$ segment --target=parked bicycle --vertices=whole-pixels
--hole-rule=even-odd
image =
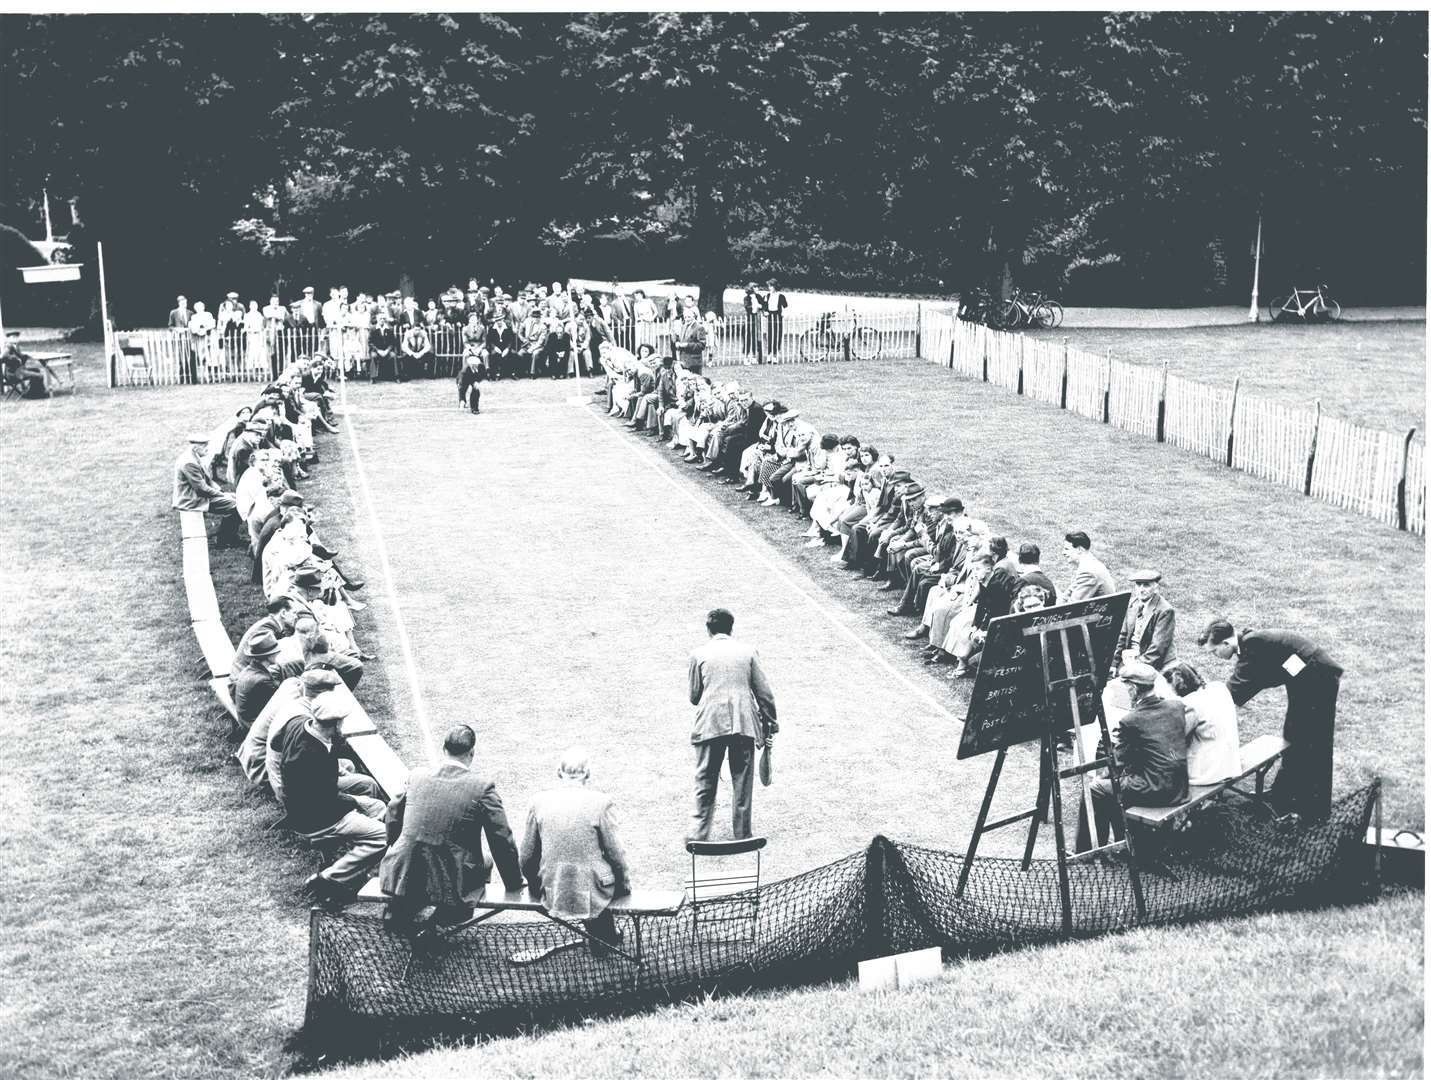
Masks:
[[[1275,323],[1285,320],[1299,319],[1306,323],[1335,322],[1341,318],[1341,305],[1327,295],[1327,286],[1319,285],[1314,289],[1294,289],[1289,295],[1271,300],[1268,311],[1270,320]]]
[[[813,327],[803,332],[799,338],[799,353],[802,360],[809,362],[842,359],[847,351],[850,358],[860,360],[874,360],[882,354],[882,333],[871,327],[858,324],[855,315],[847,309],[843,313],[827,312],[820,316]]]
[[[1052,329],[1061,325],[1064,315],[1063,306],[1057,302],[1049,299],[1041,292],[1026,294],[1016,288],[1011,297],[1000,309],[997,328],[1011,330],[1024,328],[1033,329]]]

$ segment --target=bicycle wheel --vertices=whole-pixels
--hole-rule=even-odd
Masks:
[[[813,362],[822,359],[821,335],[815,329],[808,329],[799,336],[799,354],[803,362]]]
[[[1336,322],[1340,320],[1341,316],[1341,307],[1339,303],[1333,300],[1323,300],[1319,315],[1320,320],[1326,322]]]
[[[1011,300],[1006,302],[999,308],[997,318],[993,325],[998,329],[1011,330],[1015,329],[1020,325],[1023,315],[1023,310],[1017,302]]]
[[[1064,310],[1062,305],[1056,301],[1046,300],[1042,306],[1047,309],[1049,316],[1048,328],[1053,329],[1057,328],[1062,324],[1064,317]]]
[[[1041,302],[1028,310],[1028,325],[1030,329],[1041,329],[1050,328],[1053,324],[1053,314],[1046,302]]]
[[[882,350],[881,332],[863,325],[855,328],[850,338],[850,353],[852,358],[860,360],[872,360],[878,358]]]
[[[1274,323],[1280,322],[1286,312],[1286,305],[1289,297],[1274,298],[1269,304],[1268,309],[1269,320]]]

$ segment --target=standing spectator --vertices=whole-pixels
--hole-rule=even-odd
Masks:
[[[1282,811],[1319,820],[1330,812],[1336,702],[1343,669],[1325,650],[1297,632],[1277,629],[1236,631],[1227,619],[1212,619],[1199,637],[1198,643],[1224,659],[1236,659],[1236,666],[1227,684],[1233,702],[1240,707],[1263,690],[1280,685],[1287,687],[1287,708],[1282,735],[1289,745],[1268,799]]]
[[[331,354],[336,346],[336,339],[340,336],[342,323],[342,311],[343,307],[339,288],[330,287],[328,299],[321,306],[322,325],[328,331],[326,335],[317,339],[314,346],[310,351],[317,351],[321,347]]]
[[[207,311],[202,301],[196,301],[189,323],[189,332],[194,355],[195,376],[192,381],[197,381],[197,364],[201,363],[205,366],[206,374],[208,367],[214,363],[213,351],[215,346],[214,339],[216,324],[213,314]]]
[[[768,727],[773,728],[777,706],[754,648],[731,638],[735,618],[727,609],[711,609],[705,622],[710,639],[691,653],[688,664],[689,699],[697,710],[691,737],[697,756],[695,804],[687,841],[705,841],[709,836],[722,759],[728,756],[732,790],[732,838],[750,838],[755,750],[765,745]]]
[[[684,320],[676,344],[678,358],[687,371],[699,375],[703,371],[705,352],[708,340],[706,326],[700,317],[698,309],[694,303],[689,303],[685,306],[683,316]]]
[[[501,798],[491,780],[473,769],[475,732],[466,724],[451,728],[443,743],[443,761],[434,767],[418,767],[409,773],[406,790],[389,803],[386,814],[388,850],[383,858],[379,875],[383,893],[394,898],[389,905],[390,918],[400,923],[411,922],[426,905],[435,905],[432,923],[456,923],[471,915],[465,896],[486,886],[494,862],[508,892],[519,892],[524,884],[518,855]],[[482,840],[484,832],[492,855],[490,861],[483,855]]]
[[[244,339],[244,358],[246,367],[267,370],[270,366],[266,346],[264,328],[264,318],[259,309],[257,301],[251,300],[242,319]]]
[[[180,364],[181,380],[189,384],[196,384],[198,380],[194,352],[189,327],[193,314],[184,295],[177,295],[176,300],[176,307],[169,313],[167,325],[176,341]]]
[[[287,309],[281,302],[277,294],[271,296],[268,304],[262,309],[263,323],[271,377],[276,380],[289,358],[290,351],[287,346],[284,332],[289,324],[289,314]]]
[[[561,757],[557,786],[536,794],[531,802],[519,854],[520,866],[533,895],[541,899],[547,911],[561,918],[582,920],[592,941],[592,955],[601,955],[600,941],[618,947],[622,939],[609,909],[610,901],[631,891],[630,871],[618,836],[612,797],[587,786],[591,773],[587,754],[578,748],[568,748]]]
[[[642,345],[649,345],[654,351],[657,347],[656,325],[658,314],[656,306],[643,290],[637,289],[634,293],[633,313],[635,322],[635,340],[637,348]]]
[[[1111,595],[1117,591],[1113,578],[1105,565],[1091,554],[1091,540],[1086,532],[1074,531],[1065,534],[1063,549],[1064,558],[1073,567],[1075,574],[1073,584],[1066,598],[1065,603],[1073,603],[1100,596]]]
[[[742,339],[743,356],[748,360],[754,360],[760,353],[761,322],[765,311],[764,299],[758,291],[758,284],[752,281],[747,284],[742,302],[745,315]]]
[[[630,297],[626,290],[618,288],[613,281],[613,298],[609,308],[608,316],[615,343],[628,350],[634,351],[634,312]]]
[[[1118,639],[1116,658],[1118,663],[1143,662],[1161,672],[1174,657],[1175,610],[1160,593],[1161,574],[1154,570],[1139,570],[1130,575],[1135,594]]]
[[[244,310],[237,292],[229,292],[220,304],[216,315],[217,333],[222,345],[227,374],[238,374],[242,369],[243,324]]]
[[[291,322],[298,332],[297,351],[300,355],[310,354],[318,348],[319,342],[318,334],[322,321],[322,309],[314,296],[314,287],[308,286],[302,289],[302,300],[294,305]]]
[[[778,355],[783,338],[783,314],[789,303],[785,294],[778,289],[774,278],[767,282],[767,292],[763,302],[768,321],[768,340],[767,351],[772,358]]]

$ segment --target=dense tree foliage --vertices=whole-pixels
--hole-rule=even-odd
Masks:
[[[425,293],[475,271],[507,282],[569,271],[590,276],[678,276],[712,290],[752,274],[796,284],[953,290],[1009,278],[1103,302],[1196,302],[1246,296],[1254,222],[1264,215],[1271,289],[1322,278],[1349,299],[1413,299],[1425,291],[1427,21],[1421,13],[787,14],[37,16],[0,18],[5,224],[34,233],[41,190],[80,197],[80,247],[103,237],[120,320],[149,319],[178,287],[203,296],[344,278],[357,288],[408,280]]]

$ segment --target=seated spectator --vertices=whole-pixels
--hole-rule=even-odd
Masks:
[[[430,376],[434,360],[434,354],[428,330],[422,323],[407,326],[401,341],[398,374],[398,381],[404,381],[410,375]]]
[[[458,923],[471,915],[465,895],[485,888],[494,862],[507,891],[520,891],[524,884],[517,851],[501,799],[492,780],[473,769],[475,735],[471,727],[460,724],[449,731],[443,743],[443,761],[434,767],[419,767],[410,771],[405,792],[389,802],[386,817],[388,849],[380,868],[381,891],[392,898],[387,909],[391,922],[410,924],[425,906],[434,905],[433,923]],[[483,855],[482,840],[485,832],[492,859]]]
[[[662,434],[661,415],[678,401],[676,377],[673,358],[665,355],[655,376],[653,389],[638,400],[636,410],[632,420],[628,421],[627,426],[657,437]]]
[[[1139,570],[1130,575],[1135,590],[1117,643],[1116,664],[1143,662],[1160,671],[1174,656],[1175,610],[1160,594],[1161,574],[1154,570]]]
[[[485,342],[488,375],[492,378],[499,379],[506,375],[515,375],[518,371],[514,368],[518,352],[518,342],[515,330],[507,313],[503,312],[496,315],[491,325],[486,329]]]
[[[277,688],[283,676],[275,661],[280,648],[271,630],[263,629],[249,637],[243,651],[236,653],[233,675],[233,695],[239,719],[246,727],[252,724]]]
[[[299,569],[291,578],[289,593],[304,603],[316,618],[329,640],[340,644],[342,650],[350,653],[362,660],[375,659],[372,655],[363,652],[355,639],[355,626],[350,609],[358,604],[344,595],[336,574],[331,568],[325,571],[310,567]]]
[[[903,557],[903,577],[906,583],[899,602],[890,612],[893,616],[922,614],[929,593],[945,573],[960,569],[967,554],[963,534],[957,524],[964,515],[964,505],[959,498],[951,496],[936,503],[927,509],[934,517],[934,524],[927,529],[923,545],[907,551]]]
[[[218,425],[209,436],[204,464],[210,476],[227,475],[226,470],[229,448],[233,440],[241,434],[252,415],[253,409],[247,405],[237,410],[233,419],[227,419]]]
[[[339,786],[339,753],[346,753],[346,744],[339,733],[344,711],[328,694],[315,699],[309,717],[284,737],[279,765],[287,825],[313,843],[337,842],[349,845],[334,861],[304,882],[303,892],[315,900],[329,905],[350,902],[386,849],[386,830],[381,821],[387,807],[380,798],[342,792]]]
[[[840,517],[862,502],[864,492],[868,490],[867,471],[874,461],[874,447],[862,448],[854,435],[842,438],[840,449],[832,456],[829,468],[831,480],[818,480],[805,488],[805,497],[808,501],[811,524],[805,535],[810,538],[806,546],[821,547],[828,539],[838,536],[838,524]]]
[[[703,382],[698,385],[689,416],[678,421],[675,440],[678,448],[684,449],[683,459],[689,463],[703,462],[706,446],[711,435],[726,418],[729,396],[739,388],[733,383],[714,388]]]
[[[383,371],[391,371],[393,378],[403,382],[404,376],[397,358],[399,347],[398,335],[390,319],[385,315],[380,315],[369,337],[370,364],[369,369],[369,382],[383,377]]]
[[[726,418],[714,426],[704,449],[704,463],[700,467],[701,471],[713,472],[724,471],[723,483],[732,483],[734,468],[749,440],[757,434],[764,422],[764,412],[750,391],[738,388],[726,401]]]
[[[3,383],[24,399],[44,399],[52,396],[50,369],[46,363],[21,350],[18,345],[19,331],[7,331],[3,352],[0,356],[0,362],[3,366]]]
[[[243,546],[240,530],[241,525],[234,497],[222,490],[205,467],[206,451],[209,435],[197,432],[189,437],[187,450],[180,454],[175,463],[172,502],[173,509],[197,511],[218,517],[221,523],[215,541],[222,547]]]
[[[1158,674],[1150,665],[1136,662],[1124,666],[1119,679],[1128,686],[1132,706],[1114,734],[1113,757],[1120,771],[1119,783],[1123,806],[1173,806],[1188,798],[1188,759],[1186,711],[1181,699],[1159,699],[1152,690]],[[1110,828],[1115,841],[1123,838],[1119,815],[1113,807],[1112,780],[1097,777],[1090,784],[1098,847],[1107,845]],[[1092,846],[1085,805],[1081,802],[1075,851],[1087,851]]]
[[[363,675],[364,667],[360,658],[350,650],[346,637],[325,630],[314,612],[291,597],[284,597],[292,606],[290,618],[291,631],[287,636],[279,635],[279,651],[274,660],[286,676],[297,674],[311,665],[311,651],[317,641],[323,641],[327,646],[322,664],[338,673],[349,690],[355,690]]]
[[[788,482],[791,511],[802,516],[808,516],[812,507],[815,489],[826,484],[837,483],[837,477],[845,468],[852,450],[840,437],[834,434],[825,434],[820,437],[818,446],[812,446],[807,460],[791,472]]]
[[[1072,603],[1105,595],[1112,595],[1118,591],[1111,575],[1104,564],[1091,554],[1091,539],[1083,530],[1065,533],[1064,556],[1074,570],[1074,580],[1064,603]]]
[[[536,795],[531,802],[520,852],[520,865],[533,893],[551,913],[563,918],[583,920],[588,934],[597,941],[619,946],[622,937],[608,908],[612,899],[630,893],[630,874],[617,832],[611,796],[587,787],[590,771],[586,752],[572,747],[564,753],[558,771],[558,785]],[[602,954],[593,941],[592,955]]]
[[[1032,543],[1022,543],[1018,549],[1017,570],[1025,585],[1032,584],[1041,587],[1045,593],[1045,606],[1053,606],[1058,603],[1056,587],[1052,581],[1042,570],[1040,565],[1041,553],[1039,546]]]
[[[789,422],[782,425],[781,436],[775,448],[777,459],[768,473],[762,468],[760,480],[762,490],[761,503],[768,506],[785,506],[788,500],[788,481],[796,470],[810,463],[821,434],[809,423],[798,419],[798,413],[786,413],[783,418]]]
[[[1182,701],[1187,711],[1188,737],[1188,780],[1190,785],[1203,786],[1217,784],[1237,777],[1241,772],[1240,745],[1237,711],[1228,686],[1222,682],[1207,683],[1192,665],[1183,660],[1174,660],[1161,671],[1172,689]]]

